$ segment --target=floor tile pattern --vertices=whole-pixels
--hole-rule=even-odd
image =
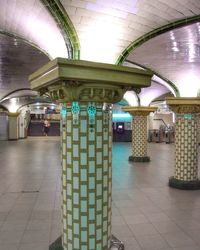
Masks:
[[[148,145],[151,162],[147,163],[131,163],[126,160],[131,153],[132,149],[131,143],[113,143],[113,172],[112,233],[125,243],[125,250],[200,250],[200,191],[187,191],[174,189],[167,186],[169,176],[172,175],[174,167],[174,144],[152,143]],[[49,244],[55,240],[61,233],[61,190],[60,143],[59,138],[43,137],[17,141],[0,141],[0,250],[48,250]]]

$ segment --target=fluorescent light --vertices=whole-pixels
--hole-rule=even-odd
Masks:
[[[132,116],[130,114],[126,113],[118,113],[111,115],[115,118],[129,118]]]

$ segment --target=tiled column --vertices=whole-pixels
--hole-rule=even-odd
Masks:
[[[147,154],[147,117],[151,111],[152,112],[153,112],[157,109],[154,107],[145,107],[141,106],[137,107],[132,107],[126,106],[128,107],[123,107],[123,110],[128,112],[133,116],[132,125],[132,154],[129,158],[129,161],[138,162],[149,162],[150,158]]]
[[[57,58],[46,65],[34,73],[30,77],[31,85],[34,90],[40,91],[41,94],[48,92],[52,99],[64,105],[61,111],[62,121],[61,131],[62,139],[62,194],[63,198],[62,207],[63,222],[62,245],[60,238],[49,247],[53,250],[109,250],[111,245],[121,244],[115,238],[111,241],[111,135],[111,123],[110,104],[120,101],[126,91],[131,89],[150,85],[152,74],[151,72],[120,66],[90,62]]]
[[[198,145],[198,137],[197,128],[198,114],[200,111],[200,98],[167,98],[166,100],[171,109],[176,113],[175,138],[175,172],[174,176],[169,178],[169,186],[180,189],[200,189],[200,182],[198,179],[198,151],[197,153]]]
[[[112,181],[111,158],[112,137],[111,130],[111,111],[109,105],[105,105],[101,103],[83,103],[73,102],[72,104],[64,105],[62,110],[63,114],[61,114],[62,120],[61,136],[62,136],[62,173],[63,221],[63,246],[64,250],[86,250],[90,249],[101,250],[108,250],[110,246],[111,232],[111,179]]]
[[[198,145],[200,145],[200,112],[198,115],[197,113],[197,118],[198,116],[197,121],[197,135],[198,141]]]
[[[8,136],[9,140],[18,140],[19,138],[19,126],[18,122],[19,118],[19,113],[10,113],[12,112],[8,113]]]

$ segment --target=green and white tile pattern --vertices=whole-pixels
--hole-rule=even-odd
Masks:
[[[147,116],[140,115],[142,116],[134,116],[132,122],[132,155],[135,157],[146,157],[147,155]]]
[[[63,217],[63,246],[64,250],[108,250],[110,245],[111,231],[111,191],[112,179],[111,156],[112,136],[111,115],[108,108],[106,112],[102,110],[103,104],[96,104],[96,113],[92,126],[89,121],[89,117],[87,111],[87,104],[79,104],[80,109],[78,121],[74,122],[70,106],[67,106],[67,111],[66,116],[61,117],[62,121],[62,140],[62,184],[62,191],[63,201],[62,205]]]
[[[188,119],[186,114],[177,114],[176,120],[175,135],[175,178],[179,180],[188,181],[193,181],[198,179],[198,167],[197,160],[198,162],[197,153],[197,114],[190,114],[190,119]]]

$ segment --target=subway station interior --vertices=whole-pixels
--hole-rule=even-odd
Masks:
[[[15,0],[0,0],[0,250],[200,250],[200,189],[199,170],[200,158],[199,154],[200,136],[200,0]]]

